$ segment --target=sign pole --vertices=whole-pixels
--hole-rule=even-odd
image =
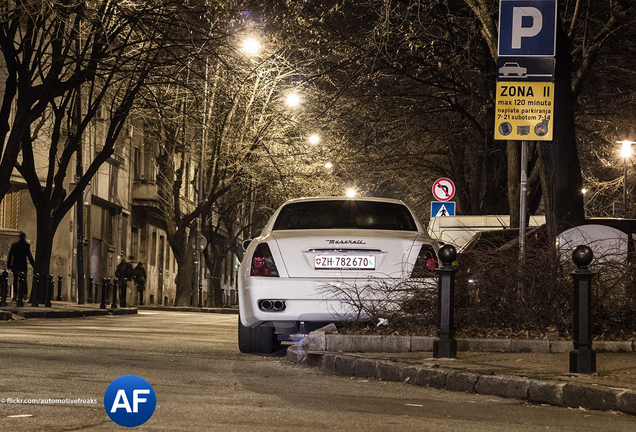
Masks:
[[[527,180],[528,150],[529,141],[525,140],[522,140],[521,165],[521,182],[520,194],[519,227],[519,259],[523,260],[525,253],[526,218]]]

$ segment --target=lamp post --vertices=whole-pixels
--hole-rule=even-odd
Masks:
[[[627,140],[617,142],[622,144],[621,155],[623,157],[624,163],[623,191],[623,200],[625,216],[626,218],[627,212],[627,163],[632,154],[632,144],[636,143],[636,142]]]

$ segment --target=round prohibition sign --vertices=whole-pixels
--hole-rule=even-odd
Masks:
[[[434,182],[432,190],[434,197],[439,201],[448,201],[454,197],[455,191],[455,185],[450,179],[446,178],[440,178]]]

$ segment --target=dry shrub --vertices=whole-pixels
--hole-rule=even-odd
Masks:
[[[569,256],[560,258],[556,253],[541,249],[527,248],[524,261],[519,261],[518,252],[499,249],[460,256],[455,277],[455,322],[457,335],[465,337],[491,337],[560,338],[571,339],[573,329],[574,285],[571,273],[577,270]],[[350,332],[370,334],[404,334],[435,335],[437,320],[437,288],[415,283],[406,283],[397,280],[393,282],[384,281],[377,295],[391,300],[372,302],[366,305],[360,301],[362,296],[350,294],[351,285],[339,285],[339,297],[346,297],[355,310],[361,311],[358,321],[339,326]],[[623,262],[607,261],[600,264],[595,260],[589,268],[594,274],[592,281],[592,336],[608,340],[622,340],[636,337],[636,254]],[[381,318],[388,321],[388,325],[376,326]],[[354,290],[359,295],[361,287]]]

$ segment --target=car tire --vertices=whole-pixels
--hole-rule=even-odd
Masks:
[[[261,354],[273,352],[275,347],[279,345],[275,335],[273,327],[247,327],[243,325],[239,315],[238,326],[238,339],[240,352],[245,353],[257,353]]]

